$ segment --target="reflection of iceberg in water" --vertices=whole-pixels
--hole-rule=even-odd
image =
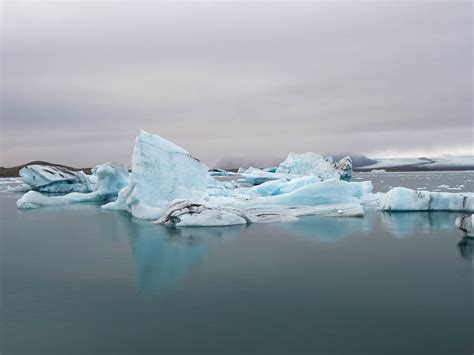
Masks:
[[[474,249],[474,239],[473,239],[469,237],[463,237],[459,242],[457,245],[460,253],[462,257],[469,261],[472,261],[472,257]]]
[[[401,238],[412,236],[420,232],[430,232],[442,230],[453,230],[454,222],[455,219],[458,214],[454,213],[440,212],[417,212],[413,213],[407,212],[384,212],[380,214],[382,223],[388,231],[392,233],[394,237]]]
[[[201,241],[177,236],[168,236],[164,228],[160,231],[154,229],[145,229],[135,237],[133,237],[133,253],[139,288],[145,291],[157,291],[166,287],[184,275],[194,266],[200,262],[206,252],[206,247]]]
[[[289,234],[294,234],[314,239],[333,242],[343,239],[354,234],[354,231],[364,231],[372,227],[374,214],[368,213],[362,218],[346,218],[342,217],[338,218],[330,218],[323,216],[308,216],[295,221],[279,223],[274,225],[279,230],[283,230]]]
[[[240,233],[242,228],[236,227],[188,228],[173,228],[145,223],[137,223],[130,221],[130,238],[132,245],[134,262],[137,276],[137,282],[140,289],[148,293],[157,293],[168,287],[187,274],[205,258],[209,242],[215,238],[232,236]]]

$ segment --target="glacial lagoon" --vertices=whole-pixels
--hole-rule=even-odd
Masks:
[[[21,194],[0,193],[1,233],[1,314],[2,353],[13,354],[321,354],[329,353],[400,354],[472,353],[473,325],[472,260],[473,240],[464,238],[454,224],[455,218],[463,213],[444,212],[388,213],[370,211],[362,218],[305,217],[293,222],[260,223],[229,227],[172,227],[152,224],[135,219],[125,212],[101,210],[99,205],[88,203],[19,211],[14,204]],[[372,180],[376,191],[387,191],[391,185],[454,192],[473,192],[472,172],[425,173],[355,173],[353,179]]]

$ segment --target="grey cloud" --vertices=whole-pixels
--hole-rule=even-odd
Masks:
[[[142,127],[175,141],[210,164],[225,155],[281,156],[290,151],[327,151],[350,150],[375,154],[392,151],[400,153],[470,151],[472,146],[472,2],[383,1],[375,2],[259,3],[197,3],[161,4],[145,3],[8,3],[4,6],[2,26],[2,166],[39,158],[81,165],[96,163],[101,159],[129,162],[134,136]],[[86,154],[96,148],[101,152]]]

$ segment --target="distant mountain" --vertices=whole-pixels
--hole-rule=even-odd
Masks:
[[[81,170],[85,172],[87,174],[91,174],[91,168],[77,168],[64,165],[60,164],[58,164],[42,161],[32,161],[18,166],[10,167],[0,167],[0,177],[15,177],[19,176],[19,171],[24,167],[30,165],[46,165],[63,167],[73,171],[77,171]]]

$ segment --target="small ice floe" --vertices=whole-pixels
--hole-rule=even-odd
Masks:
[[[439,189],[448,189],[451,187],[448,185],[441,185],[437,186]]]
[[[30,209],[42,207],[68,204],[82,202],[102,202],[117,196],[118,192],[127,185],[129,176],[126,168],[120,165],[113,163],[107,163],[95,167],[92,172],[96,179],[96,183],[94,186],[94,191],[88,193],[72,192],[68,194],[59,196],[49,196],[33,190],[26,193],[17,201],[17,208],[22,209]]]
[[[58,193],[81,192],[90,192],[93,188],[86,174],[82,171],[72,171],[64,167],[59,166],[37,165],[29,165],[21,169],[19,173],[25,184],[29,185],[32,190],[42,192]]]
[[[474,211],[474,193],[456,193],[440,192],[418,191],[413,190],[402,187],[397,187],[387,192],[381,199],[381,209],[387,211]]]

